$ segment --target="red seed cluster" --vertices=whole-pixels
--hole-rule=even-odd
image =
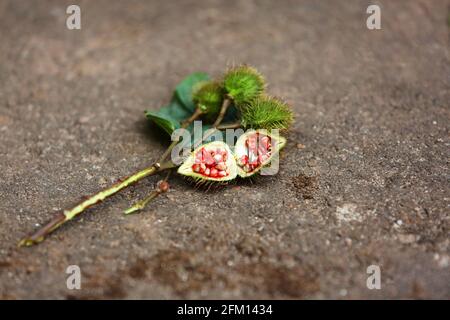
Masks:
[[[195,172],[211,178],[221,178],[229,175],[230,171],[226,164],[228,154],[227,150],[219,148],[207,150],[205,148],[201,148],[195,155],[195,163],[192,167],[192,170]]]
[[[270,157],[272,149],[272,142],[270,137],[268,136],[256,133],[249,136],[245,142],[246,150],[248,152],[240,157],[238,163],[242,168],[246,172],[252,172],[257,168],[265,161]]]

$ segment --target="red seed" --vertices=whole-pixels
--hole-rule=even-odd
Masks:
[[[224,162],[220,162],[214,167],[218,170],[225,170],[226,168],[226,166]]]
[[[213,157],[210,153],[206,153],[204,154],[204,158],[203,160],[206,165],[210,166],[216,163],[215,162],[215,161]]]
[[[214,159],[216,163],[218,163],[222,162],[223,158],[221,154],[219,153],[218,153],[214,155]]]
[[[240,163],[243,165],[247,164],[248,162],[248,157],[247,155],[243,155],[240,159]]]
[[[217,177],[218,173],[218,170],[214,168],[213,167],[210,171],[210,176],[213,177]]]

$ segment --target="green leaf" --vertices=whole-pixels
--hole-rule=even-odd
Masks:
[[[201,82],[209,80],[209,76],[205,73],[194,73],[185,78],[182,82],[177,85],[170,104],[161,108],[157,111],[149,110],[145,111],[146,117],[170,135],[171,135],[174,130],[180,128],[182,121],[188,118],[195,111],[195,106],[192,100],[192,91],[196,85]]]
[[[151,111],[146,111],[145,113],[147,118],[152,121],[159,127],[161,128],[170,135],[175,130],[179,127],[179,123],[178,120],[173,119],[171,116],[163,115],[160,113],[155,112]],[[167,107],[164,108],[168,108],[168,105]]]
[[[175,97],[180,101],[182,105],[192,113],[194,112],[196,107],[192,99],[192,94],[193,90],[196,86],[202,82],[210,80],[208,74],[202,72],[198,72],[190,75],[183,80],[180,84],[176,86],[175,93]]]

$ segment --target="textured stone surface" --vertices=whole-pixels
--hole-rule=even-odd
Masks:
[[[382,31],[369,31],[365,26],[367,1],[82,1],[82,31],[70,31],[65,28],[65,7],[74,1],[0,1],[0,298],[426,298],[450,298],[449,253],[449,165],[450,73],[448,1],[378,1],[382,8]],[[289,135],[278,176],[260,178],[253,184],[242,182],[208,194],[197,190],[178,177],[171,180],[172,190],[139,215],[124,217],[121,212],[131,201],[144,195],[159,178],[153,177],[112,198],[63,227],[38,247],[17,250],[16,241],[57,212],[75,203],[80,198],[155,160],[165,147],[165,136],[150,129],[141,111],[158,108],[169,100],[174,85],[188,73],[201,70],[218,76],[227,64],[243,62],[253,64],[267,76],[272,94],[285,97],[293,106],[298,120]],[[66,288],[66,266],[78,264],[82,271],[82,291],[71,291]],[[366,268],[373,263],[381,267],[382,290],[366,289]]]

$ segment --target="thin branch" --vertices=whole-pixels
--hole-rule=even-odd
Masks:
[[[159,181],[157,187],[149,193],[146,197],[132,205],[132,206],[124,211],[124,214],[128,215],[136,212],[145,208],[146,205],[157,197],[161,194],[167,192],[168,190],[160,187],[162,183],[167,183],[168,179],[170,175],[171,171],[168,171],[167,175],[166,176],[163,180]]]
[[[231,99],[230,98],[226,96],[222,104],[221,109],[217,118],[213,125],[215,128],[222,122],[228,108],[231,103]]]
[[[242,126],[241,122],[236,122],[234,123],[228,123],[217,126],[216,129],[220,130],[233,129],[241,128]]]

